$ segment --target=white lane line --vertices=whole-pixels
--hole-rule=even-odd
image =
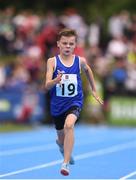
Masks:
[[[44,138],[44,140],[42,139],[35,138],[35,139],[24,137],[26,138],[17,138],[17,140],[10,140],[12,141],[5,139],[5,141],[1,140],[0,142],[0,146],[9,146],[26,144],[33,143],[33,142],[36,143],[43,142],[47,143],[45,140]],[[49,139],[48,142],[51,141],[53,141],[53,137],[50,141]]]
[[[38,146],[34,146],[22,148],[20,148],[9,150],[0,151],[0,156],[10,156],[20,154],[26,153],[30,153],[40,151],[45,151],[49,150],[54,149],[56,148],[54,143],[51,144]]]
[[[31,171],[40,169],[53,166],[61,163],[63,161],[61,160],[56,160],[58,161],[53,161],[48,163],[35,166],[27,168],[22,169],[15,171],[0,175],[0,178],[6,177],[19,174],[26,172],[30,172]]]
[[[132,177],[136,175],[136,171],[133,172],[125,176],[120,178],[119,180],[125,180]]]
[[[8,136],[6,139],[4,136],[2,140],[1,138],[0,145],[3,146],[9,145],[7,146],[12,145],[18,144],[16,145],[20,144],[22,144],[20,145],[30,143],[35,142],[33,143],[38,142],[38,143],[41,142],[45,142],[45,139],[40,138],[42,137],[37,138],[39,137],[33,137],[33,134],[32,136],[31,134],[29,138],[29,134],[28,136],[24,137],[15,137],[15,139],[9,138],[8,140]],[[53,142],[53,138],[47,140],[50,141],[52,140]]]
[[[56,144],[54,143],[47,144],[46,142],[43,143],[47,145],[43,145],[37,146],[25,147],[19,148],[7,150],[1,150],[0,153],[1,158],[3,156],[10,156],[20,154],[29,153],[41,151],[45,151],[49,150],[53,149],[52,150],[57,148]],[[89,141],[83,141],[77,142],[76,141],[75,146],[81,146],[90,144],[94,144],[98,143],[105,142],[105,138],[104,140],[101,136],[99,139],[92,139],[94,140],[90,139],[92,140],[89,139]],[[123,138],[121,137],[116,139],[121,140],[125,138],[123,136]]]
[[[95,152],[90,152],[83,154],[77,155],[76,158],[78,160],[88,158],[88,157],[92,157],[102,155],[111,153],[127,149],[132,148],[136,148],[136,141],[131,141],[133,142],[119,144],[117,145],[111,146],[111,147],[98,150],[94,151]]]
[[[131,148],[136,148],[136,141],[132,141],[132,142],[115,145],[107,148],[105,148],[94,151],[86,153],[85,153],[75,156],[75,160],[80,160],[92,157],[99,156],[112,153],[120,151]],[[15,171],[3,174],[0,175],[0,178],[5,177],[6,177],[19,174],[32,171],[35,170],[49,167],[59,164],[62,162],[62,159],[58,159],[60,160],[50,162],[48,163],[43,164],[27,168],[22,169]]]
[[[9,150],[6,150],[0,151],[0,156],[10,156],[19,154],[30,153],[40,151],[44,151],[56,149],[58,148],[56,144],[55,143],[51,143],[49,144],[38,146],[34,146],[22,148],[18,148]],[[84,141],[83,142],[81,141],[80,143],[76,143],[75,146],[81,146],[95,143],[99,142],[100,143],[104,141],[104,139],[98,139],[100,140]]]

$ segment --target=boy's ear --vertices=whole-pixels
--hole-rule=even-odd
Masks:
[[[57,47],[59,47],[59,41],[57,41]]]

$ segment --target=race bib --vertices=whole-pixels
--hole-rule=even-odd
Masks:
[[[77,75],[75,74],[64,74],[62,75],[62,79],[59,85],[58,83],[56,86],[56,96],[65,97],[73,97],[77,95]]]

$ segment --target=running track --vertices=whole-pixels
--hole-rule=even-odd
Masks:
[[[134,128],[123,127],[123,128],[116,127],[102,126],[82,125],[77,124],[75,128],[75,145],[73,153],[77,164],[70,166],[70,175],[67,177],[62,176],[59,172],[62,160],[61,154],[59,152],[57,145],[55,144],[56,134],[54,127],[50,126],[38,127],[34,129],[29,131],[4,133],[0,133],[0,179],[117,179],[121,180],[128,179],[136,179],[136,129]]]

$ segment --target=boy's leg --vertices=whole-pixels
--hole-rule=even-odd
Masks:
[[[71,156],[74,143],[74,125],[77,119],[77,116],[73,114],[69,114],[66,118],[66,120],[64,126],[64,137],[65,135],[64,142],[64,159],[63,163],[61,167],[61,174],[65,175],[65,176],[69,175],[69,165],[68,167],[70,160]]]
[[[73,147],[74,143],[74,125],[77,119],[77,116],[73,114],[68,114],[68,117],[67,115],[66,120],[64,126],[64,137],[65,135],[64,142],[64,163],[69,163],[72,152]]]
[[[56,143],[59,147],[59,149],[61,153],[63,156],[64,158],[64,136],[65,138],[64,133],[64,129],[62,130],[57,130],[57,134],[58,138],[56,141]],[[74,158],[71,156],[73,155],[71,155],[69,163],[73,165],[74,164],[75,164]]]
[[[57,130],[57,134],[58,138],[56,139],[56,143],[59,147],[60,153],[61,151],[62,156],[64,156],[64,129],[60,130]]]
[[[64,129],[60,130],[57,130],[57,134],[58,138],[57,140],[58,144],[62,145],[63,147],[64,141]]]

